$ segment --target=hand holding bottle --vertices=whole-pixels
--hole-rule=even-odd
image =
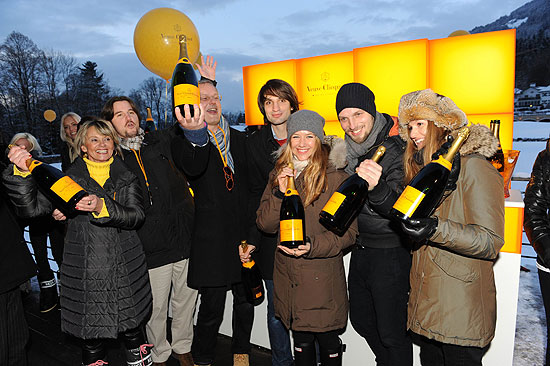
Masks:
[[[365,159],[356,169],[356,173],[369,184],[368,189],[370,191],[377,185],[382,174],[382,167],[377,163],[369,159]]]
[[[197,63],[195,65],[197,68],[201,76],[203,77],[211,80],[215,80],[216,74],[216,72],[217,62],[214,61],[213,56],[208,55],[205,62],[204,56],[202,54],[201,56],[201,64]]]
[[[251,244],[247,244],[246,246],[246,250],[243,251],[243,249],[242,245],[239,245],[239,256],[242,263],[246,263],[250,261],[251,259],[251,254],[255,249],[256,248],[255,246]]]
[[[78,211],[89,212],[94,212],[97,214],[101,213],[100,212],[103,207],[103,202],[100,198],[95,195],[92,194],[84,197],[76,204],[76,208]]]
[[[300,245],[296,248],[292,249],[285,246],[279,245],[278,246],[279,249],[285,253],[291,256],[298,257],[300,257],[310,252],[311,248],[311,244],[307,241],[306,240],[304,245]]]
[[[430,238],[434,234],[437,229],[438,221],[437,217],[427,217],[429,218],[410,219],[402,221],[401,225],[404,232],[408,235],[416,242],[421,242]]]
[[[203,107],[195,104],[194,106],[193,104],[194,112],[193,116],[191,116],[189,105],[185,105],[184,108],[183,114],[179,107],[175,107],[175,112],[176,118],[178,122],[184,129],[193,130],[197,130],[203,128],[205,125],[205,117]]]
[[[21,147],[13,144],[10,148],[8,155],[9,160],[22,172],[30,172],[25,162],[32,157],[30,153],[26,151],[25,147]]]
[[[281,172],[277,177],[279,186],[279,190],[283,193],[285,193],[287,189],[288,177],[293,177],[295,176],[297,171],[288,167],[284,167]]]
[[[52,213],[52,217],[57,221],[62,221],[66,220],[66,216],[58,209],[54,209],[54,211]]]

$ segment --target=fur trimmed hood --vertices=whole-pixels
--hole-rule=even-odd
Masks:
[[[330,147],[329,161],[329,165],[336,169],[343,169],[347,165],[346,154],[346,145],[343,139],[335,135],[325,135],[322,143]],[[279,158],[283,151],[287,147],[288,141],[277,149],[273,154],[275,160]]]

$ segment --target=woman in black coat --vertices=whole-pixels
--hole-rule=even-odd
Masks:
[[[83,365],[102,364],[105,353],[103,345],[104,338],[117,338],[121,332],[126,344],[128,365],[151,365],[150,345],[146,344],[141,327],[148,317],[151,307],[151,293],[143,250],[135,229],[144,221],[144,213],[141,203],[141,192],[135,175],[129,171],[119,157],[113,154],[118,148],[117,134],[109,123],[102,120],[92,120],[82,125],[75,138],[76,146],[80,147],[82,157],[78,157],[67,171],[68,175],[87,191],[88,195],[76,204],[77,215],[69,219],[64,251],[64,260],[61,270],[61,324],[62,330],[83,340]],[[53,211],[54,217],[64,218],[63,214],[52,206],[37,190],[32,177],[26,177],[28,173],[25,162],[30,156],[24,149],[14,147],[10,150],[9,158],[16,166],[6,178],[13,199],[26,217]]]

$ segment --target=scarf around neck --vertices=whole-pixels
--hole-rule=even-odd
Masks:
[[[376,111],[376,116],[374,120],[373,126],[369,134],[365,140],[361,143],[355,143],[346,133],[345,138],[347,153],[346,159],[348,163],[345,170],[348,174],[354,174],[360,157],[364,156],[373,146],[379,134],[383,129],[387,122],[384,116],[380,113]]]
[[[145,137],[145,133],[143,129],[139,128],[138,134],[134,137],[128,138],[121,138],[120,142],[120,146],[124,149],[129,150],[133,149],[135,150],[139,150]]]
[[[232,155],[230,149],[230,129],[228,124],[222,115],[218,128],[219,127],[217,131],[213,132],[209,130],[209,138],[211,143],[218,148],[223,157],[222,160],[226,159],[226,163],[229,167],[233,173],[235,172],[234,163]]]

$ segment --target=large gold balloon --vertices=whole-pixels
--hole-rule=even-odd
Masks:
[[[447,37],[453,37],[457,36],[470,35],[470,32],[465,30],[457,30],[453,32]]]
[[[186,35],[188,55],[190,61],[194,64],[198,58],[200,46],[199,36],[196,28],[190,19],[183,13],[177,10],[170,8],[158,8],[150,11],[141,17],[136,26],[134,32],[134,48],[139,59],[145,67],[165,80],[169,80],[172,76],[174,68],[178,60],[179,52],[179,47],[178,36],[182,34]]]

